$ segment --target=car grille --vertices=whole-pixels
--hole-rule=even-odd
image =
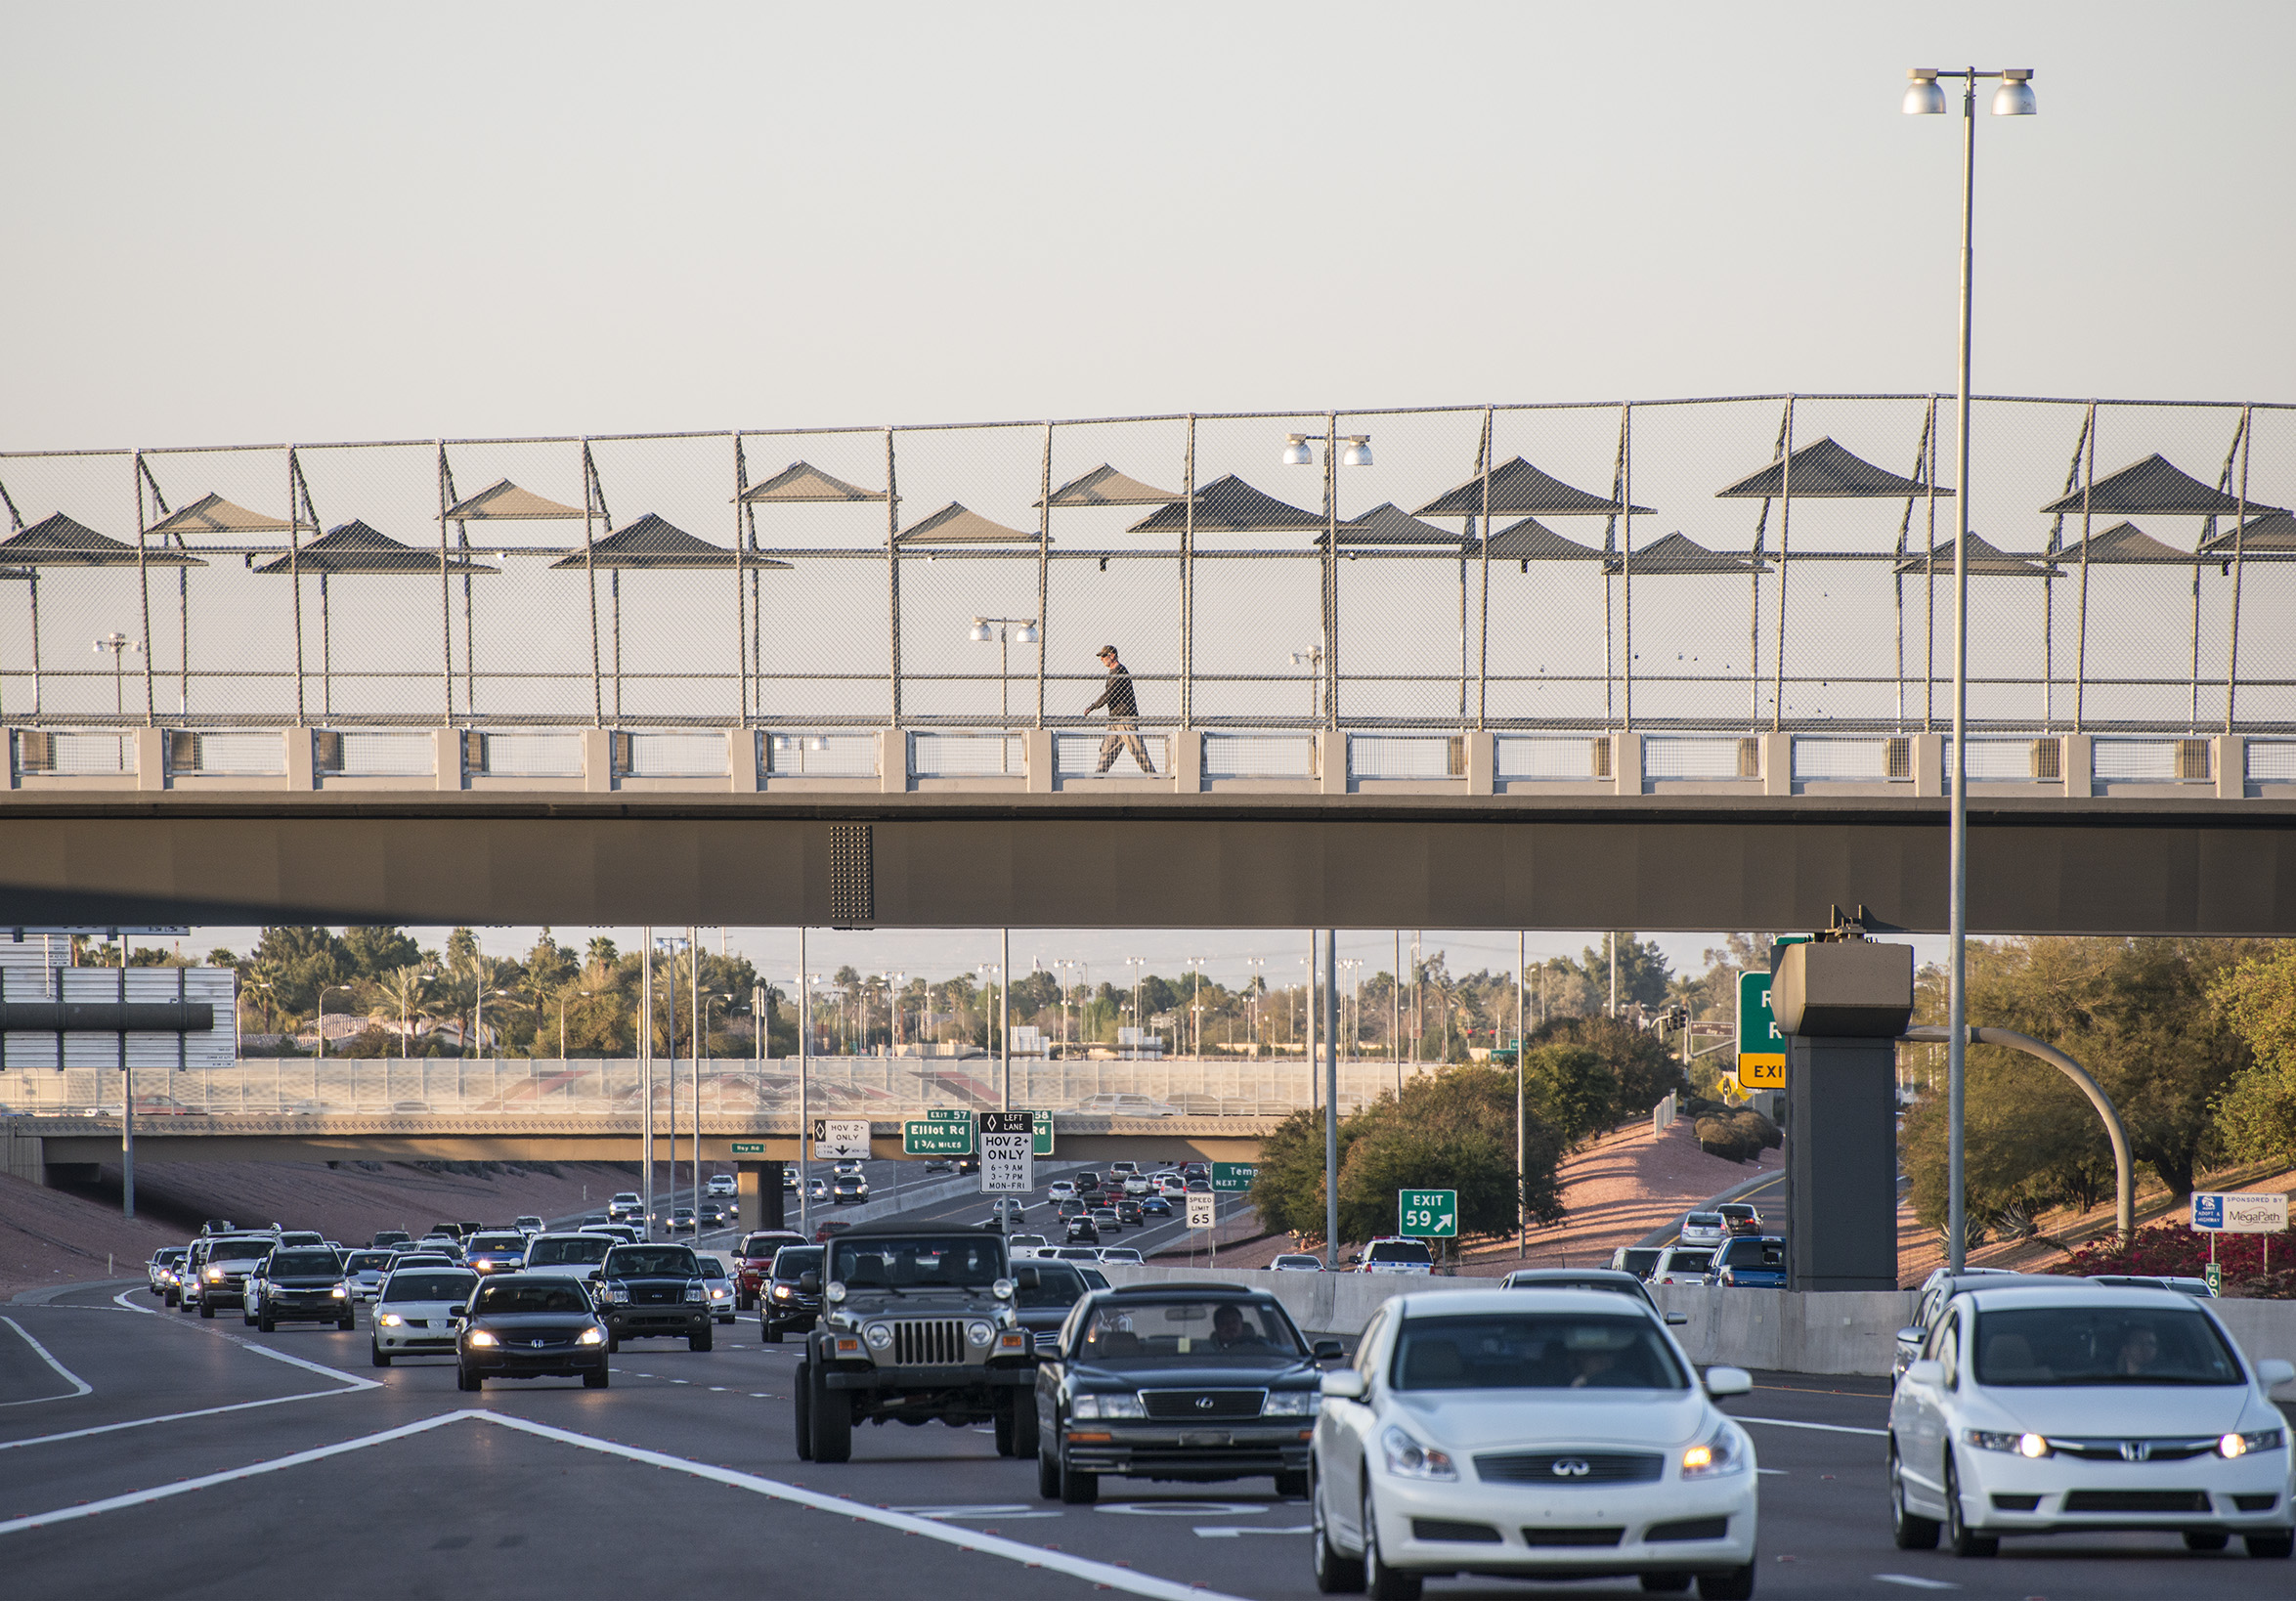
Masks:
[[[1560,1486],[1655,1482],[1663,1476],[1664,1457],[1652,1453],[1539,1452],[1478,1455],[1474,1459],[1477,1474],[1484,1482]]]
[[[1546,1527],[1527,1526],[1522,1531],[1525,1545],[1535,1547],[1616,1547],[1624,1536],[1624,1527]]]
[[[662,1286],[642,1286],[632,1291],[631,1304],[657,1305],[680,1302],[683,1298],[683,1289]]]
[[[2088,1460],[2169,1461],[2186,1459],[2214,1452],[2218,1445],[2217,1437],[2153,1439],[2059,1439],[2052,1437],[2049,1443],[2055,1453]]]
[[[1489,1543],[1502,1543],[1502,1537],[1496,1529],[1487,1525],[1435,1519],[1412,1519],[1413,1537],[1418,1540]]]
[[[1674,1521],[1653,1525],[1646,1530],[1644,1536],[1646,1542],[1661,1542],[1720,1539],[1727,1536],[1729,1519],[1725,1516]]]
[[[888,1354],[890,1362],[900,1364],[949,1364],[963,1363],[967,1350],[962,1321],[958,1320],[906,1320],[891,1323],[893,1338]]]
[[[2065,1496],[2064,1511],[2068,1513],[2108,1513],[2141,1514],[2207,1513],[2212,1510],[2208,1493],[2198,1491],[2073,1491]]]
[[[1140,1392],[1148,1417],[1163,1419],[1257,1418],[1262,1412],[1267,1392],[1263,1389],[1229,1389],[1225,1390],[1148,1390]]]

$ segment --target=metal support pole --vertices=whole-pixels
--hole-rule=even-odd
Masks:
[[[2073,727],[2075,732],[2085,731],[2086,648],[2089,612],[2089,594],[2097,415],[2095,400],[2090,401],[2084,433],[2086,457],[2082,471],[2081,558],[2079,571],[2075,698]],[[2054,561],[2045,558],[2045,587],[2052,582],[2046,575]],[[2054,683],[2044,691],[2053,706]]]
[[[1337,1182],[1339,1175],[1337,1123],[1336,977],[1336,929],[1324,931],[1324,972],[1323,1029],[1325,1049],[1325,1184],[1326,1268],[1337,1272],[1338,1219]]]
[[[300,474],[296,449],[290,444],[287,453],[289,509],[289,572],[292,600],[296,684],[296,723],[305,722],[305,668],[299,562],[300,541],[294,524],[295,496]],[[36,671],[36,617],[35,613],[35,675]]]
[[[1478,627],[1478,654],[1476,729],[1481,730],[1488,728],[1488,714],[1491,543],[1493,532],[1489,506],[1491,490],[1494,410],[1488,405],[1485,410],[1480,452],[1483,462],[1481,493],[1482,501],[1480,564],[1480,614]]]
[[[1968,593],[1971,482],[1970,471],[1972,297],[1973,285],[1973,151],[1975,68],[1965,81],[1962,218],[1957,401],[1957,534],[1954,552],[1954,623],[1949,845],[1948,1155],[1949,1206],[1947,1267],[1958,1274],[1966,1261],[1965,1108],[1967,1004],[1967,838]]]
[[[592,663],[593,726],[603,726],[602,667],[595,576],[593,510],[595,498],[593,492],[594,474],[591,467],[589,446],[586,437],[581,444],[585,497],[584,517],[584,563],[588,599],[590,651]]]
[[[1518,1218],[1518,1259],[1527,1257],[1527,1207],[1525,1203],[1526,1170],[1525,1059],[1527,1055],[1527,1032],[1524,1014],[1527,956],[1527,935],[1519,930],[1516,980],[1517,1018],[1516,1062],[1516,1147]]]
[[[2227,695],[2224,730],[2229,736],[2235,729],[2239,624],[2244,571],[2244,534],[2248,513],[2249,472],[2252,433],[2252,409],[2243,408],[2241,422],[2241,448],[2238,498],[2239,502],[2234,529],[2232,564],[2232,588],[2229,626]]]
[[[1390,1046],[1395,1071],[1397,1097],[1400,1103],[1403,1087],[1403,1072],[1401,1049],[1401,1004],[1403,989],[1403,965],[1401,931],[1398,928],[1394,932],[1395,957],[1391,990],[1391,1025]]]
[[[1053,465],[1053,425],[1049,420],[1044,425],[1041,475],[1039,543],[1037,571],[1038,605],[1035,612],[1038,636],[1037,689],[1034,727],[1045,727],[1047,690],[1046,673],[1048,655],[1045,644],[1050,619],[1049,592],[1049,525],[1051,505]],[[1000,734],[1005,726],[1000,722]]]
[[[692,1170],[694,1201],[695,1236],[698,1241],[701,1229],[702,1190],[700,1123],[701,1111],[702,1054],[705,1046],[706,1026],[702,1011],[699,973],[698,927],[688,927],[690,1007],[693,1056],[692,1086]]]
[[[890,426],[885,432],[888,517],[886,542],[888,621],[890,652],[888,668],[888,727],[898,729],[901,715],[901,638],[899,570],[896,546],[898,523],[894,435]]]
[[[1784,671],[1786,661],[1786,633],[1791,508],[1791,463],[1794,447],[1794,419],[1795,397],[1790,395],[1786,400],[1780,486],[1780,538],[1777,558],[1778,582],[1772,731],[1782,728]]]
[[[134,1131],[134,1104],[131,1061],[128,1053],[126,1034],[123,1030],[119,1037],[119,1062],[122,1081],[122,1170],[123,1217],[131,1221],[135,1218]],[[126,976],[129,955],[127,934],[123,930],[119,935],[119,973],[117,997],[123,1009],[127,1002]]]
[[[1630,442],[1631,405],[1621,408],[1621,429],[1619,450],[1621,613],[1621,671],[1622,675],[1621,729],[1623,734],[1633,727],[1631,701],[1632,672],[1631,628],[1631,452]]]
[[[799,1077],[798,1174],[800,1232],[809,1233],[808,1213],[809,1182],[807,1172],[806,1153],[810,1131],[808,1093],[808,1071],[811,1038],[810,1008],[810,984],[806,970],[806,932],[801,925],[798,930],[799,1043],[798,1056]]]
[[[1321,601],[1323,649],[1320,671],[1323,681],[1323,726],[1334,730],[1338,727],[1337,707],[1337,533],[1336,479],[1337,454],[1336,412],[1329,412],[1327,418],[1323,491],[1326,525],[1321,566],[1322,596]]]
[[[1183,730],[1192,730],[1193,611],[1193,545],[1195,496],[1195,417],[1191,412],[1186,419],[1186,441],[1184,454],[1183,523],[1180,555],[1180,725]]]
[[[437,453],[439,501],[439,574],[441,581],[442,614],[442,659],[443,725],[451,725],[453,716],[452,622],[452,584],[449,571],[450,561],[447,513],[451,506],[447,457],[442,440],[434,442]]]
[[[1011,1110],[1012,1088],[1010,999],[1011,973],[1010,928],[1005,926],[1001,930],[1001,946],[999,975],[1001,1085],[1001,1109]]]
[[[645,1237],[651,1238],[651,1223],[654,1213],[653,1096],[652,1091],[652,976],[653,938],[651,925],[642,929],[639,1063],[641,1112],[641,1136]]]

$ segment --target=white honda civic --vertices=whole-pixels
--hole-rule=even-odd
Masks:
[[[1896,1387],[1891,1403],[1889,1460],[1893,1529],[1900,1548],[1932,1548],[1942,1531],[1960,1556],[1992,1557],[2003,1535],[2145,1529],[2178,1536],[2193,1550],[2219,1550],[2239,1534],[2251,1557],[2288,1558],[2292,1550],[2291,1461],[2285,1421],[2267,1392],[2296,1376],[2296,1367],[2277,1360],[2249,1363],[2205,1305],[2176,1291],[2069,1283],[2063,1288],[1970,1288],[1952,1299]]]
[[[1425,1576],[1585,1577],[1641,1576],[1645,1590],[1684,1590],[1696,1579],[1703,1597],[1752,1596],[1757,1503],[1754,1450],[1746,1433],[1716,1408],[1711,1398],[1746,1394],[1752,1382],[1741,1368],[1709,1367],[1703,1385],[1660,1317],[1637,1299],[1595,1290],[1516,1290],[1410,1294],[1390,1299],[1368,1324],[1352,1367],[1326,1373],[1311,1457],[1314,1573],[1324,1593],[1368,1590],[1385,1601],[1417,1596]]]

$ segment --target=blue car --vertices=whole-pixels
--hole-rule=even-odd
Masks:
[[[1169,1217],[1173,1214],[1171,1204],[1163,1195],[1152,1193],[1140,1198],[1139,1207],[1144,1216],[1156,1216]]]
[[[1731,1238],[1715,1253],[1710,1271],[1710,1282],[1724,1286],[1785,1289],[1787,1285],[1786,1240],[1775,1235]]]

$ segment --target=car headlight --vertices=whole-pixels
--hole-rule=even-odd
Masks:
[[[892,1342],[893,1335],[889,1324],[876,1323],[868,1326],[864,1332],[864,1337],[871,1350],[882,1351],[888,1349]]]
[[[970,1343],[975,1347],[985,1347],[992,1343],[995,1335],[994,1325],[984,1320],[974,1320],[967,1325],[967,1335]]]
[[[2044,1436],[2030,1432],[1971,1430],[1965,1431],[1965,1443],[1976,1449],[2016,1454],[2028,1458],[2037,1459],[2052,1455],[2052,1448]]]
[[[1079,1419],[1136,1419],[1146,1417],[1145,1406],[1136,1394],[1078,1394],[1071,1400],[1070,1416]]]
[[[683,1299],[689,1303],[704,1302],[707,1298],[703,1285],[697,1282],[687,1284]]]
[[[393,1313],[381,1313],[376,1320],[379,1326],[390,1327],[398,1327],[403,1325],[404,1320],[400,1315]]]
[[[1266,1398],[1263,1407],[1263,1415],[1276,1416],[1295,1416],[1314,1415],[1320,1411],[1321,1394],[1313,1391],[1271,1392]]]
[[[622,1297],[622,1290],[616,1285],[609,1283],[598,1286],[597,1299],[601,1305],[617,1303]]]
[[[211,1281],[221,1281],[225,1276],[223,1270],[210,1267],[206,1272],[206,1278]]]
[[[1008,1277],[999,1277],[993,1281],[990,1287],[993,1297],[1002,1300],[1009,1300],[1014,1296],[1016,1288],[1015,1281]]]
[[[828,1301],[834,1304],[843,1303],[846,1297],[846,1288],[842,1280],[831,1280],[823,1292]]]
[[[2218,1453],[2227,1458],[2238,1457],[2254,1451],[2279,1449],[2284,1443],[2284,1430],[2275,1429],[2247,1433],[2228,1433],[2218,1441]]]
[[[1681,1477],[1685,1479],[1710,1479],[1742,1473],[1747,1465],[1747,1458],[1733,1431],[1723,1425],[1704,1442],[1686,1449],[1680,1456]]]
[[[786,1300],[791,1298],[792,1292],[787,1285],[775,1284],[771,1291],[771,1298],[778,1300]]]
[[[1384,1430],[1380,1438],[1388,1472],[1398,1476],[1429,1480],[1455,1481],[1458,1477],[1455,1466],[1449,1454],[1439,1450],[1425,1446],[1400,1428],[1392,1425]]]
[[[710,1291],[711,1299],[724,1299],[729,1292],[724,1286],[712,1285]]]
[[[589,1346],[602,1345],[605,1341],[605,1333],[600,1329],[594,1326],[584,1330],[577,1338],[577,1345]]]
[[[342,1284],[337,1284],[331,1287],[330,1293],[333,1298],[347,1298],[349,1292],[346,1286]]]
[[[475,1347],[494,1347],[499,1343],[496,1335],[484,1329],[467,1330],[467,1343]]]

